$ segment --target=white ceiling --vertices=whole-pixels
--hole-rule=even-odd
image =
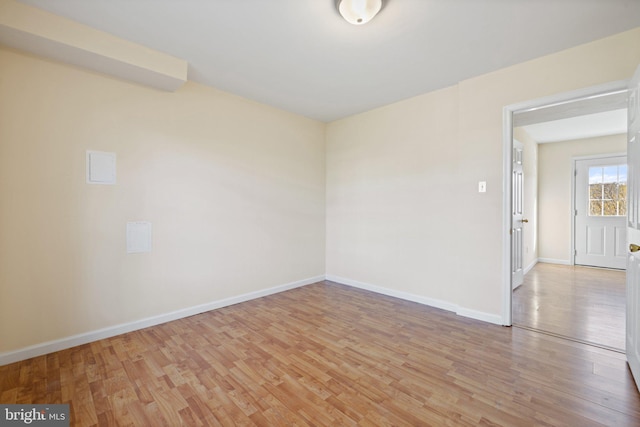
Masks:
[[[327,122],[451,85],[474,76],[640,26],[640,0],[386,0],[380,15],[364,26],[351,26],[340,17],[332,0],[19,0],[24,3],[52,12],[114,35],[187,60],[189,64],[189,79],[312,118]]]
[[[610,111],[585,115],[524,126],[522,127],[532,139],[539,143],[546,143],[589,138],[602,136],[622,134],[627,132],[627,108]]]

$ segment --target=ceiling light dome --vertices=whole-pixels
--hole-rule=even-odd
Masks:
[[[338,0],[338,10],[345,20],[350,23],[356,25],[361,25],[366,23],[372,19],[380,10],[382,6],[382,0]]]

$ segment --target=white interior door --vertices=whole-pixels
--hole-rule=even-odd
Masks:
[[[626,156],[608,157],[575,160],[575,224],[574,237],[575,247],[574,260],[575,264],[607,268],[626,269],[627,247],[626,241],[627,187],[627,160]]]
[[[511,231],[512,235],[511,242],[512,246],[511,251],[511,260],[512,290],[523,284],[523,225],[529,221],[523,217],[524,180],[523,169],[523,144],[517,140],[513,140],[513,153],[512,198],[512,224]]]
[[[627,261],[626,330],[626,356],[637,386],[640,390],[640,253],[636,245],[640,245],[640,210],[639,206],[640,200],[640,66],[639,66],[629,86],[628,105],[628,142],[627,155],[629,168],[628,195],[627,237],[629,244],[629,250]]]

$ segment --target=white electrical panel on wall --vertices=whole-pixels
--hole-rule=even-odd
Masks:
[[[92,184],[99,184],[112,185],[116,183],[116,153],[96,151],[86,151],[86,175],[87,183]]]
[[[136,221],[134,222],[127,222],[126,227],[126,237],[127,253],[145,253],[151,251],[151,223],[143,221]]]

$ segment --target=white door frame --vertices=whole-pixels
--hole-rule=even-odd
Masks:
[[[503,107],[503,183],[502,187],[503,197],[502,209],[503,213],[502,230],[502,286],[503,290],[502,297],[502,324],[506,326],[512,326],[512,294],[511,271],[511,241],[512,217],[511,213],[512,193],[511,183],[512,169],[513,133],[514,113],[533,112],[548,107],[571,103],[575,101],[596,98],[613,93],[628,90],[628,79],[600,85],[526,101]]]
[[[569,259],[570,261],[570,265],[575,265],[576,249],[576,223],[575,225],[576,217],[575,213],[576,211],[576,169],[577,165],[576,162],[581,160],[604,159],[615,157],[626,157],[626,151],[621,153],[616,153],[600,154],[585,156],[572,157],[571,161],[572,163],[571,180],[572,178],[571,187],[571,247]]]

